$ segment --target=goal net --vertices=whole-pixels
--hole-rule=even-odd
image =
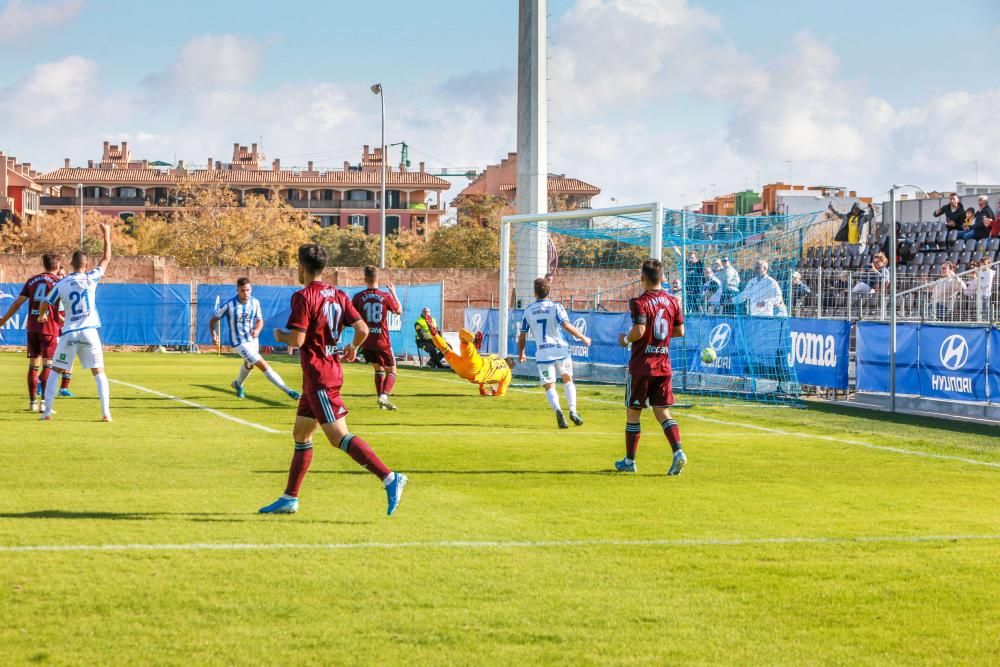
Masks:
[[[484,331],[485,351],[515,355],[523,308],[534,301],[533,281],[547,274],[551,279],[550,299],[564,304],[571,322],[594,341],[588,349],[564,332],[571,347],[575,376],[584,381],[624,384],[629,352],[618,345],[618,335],[631,329],[628,301],[643,292],[639,281],[641,261],[651,256],[664,261],[664,287],[681,299],[687,334],[670,342],[674,392],[687,395],[685,402],[716,402],[737,399],[775,403],[797,403],[801,392],[791,359],[790,309],[793,304],[793,274],[808,231],[818,216],[710,216],[664,209],[658,203],[502,218],[499,309],[468,309],[465,326]],[[529,337],[526,362],[515,369],[515,374],[535,379],[534,345]]]

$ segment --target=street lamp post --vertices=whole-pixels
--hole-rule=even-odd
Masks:
[[[77,187],[78,188],[80,207],[80,251],[83,252],[84,246],[84,221],[83,192],[83,184],[79,183]]]
[[[890,412],[896,413],[896,358],[897,338],[896,334],[897,320],[897,242],[895,190],[905,187],[911,187],[921,193],[925,193],[923,189],[913,185],[892,185],[889,191],[889,198],[890,210],[889,214],[890,242],[889,264],[890,274],[890,327],[889,356]]]
[[[387,160],[385,138],[385,110],[383,89],[381,83],[376,83],[371,86],[372,93],[378,95],[380,99],[381,119],[381,213],[380,236],[380,267],[385,269],[386,243],[386,172]]]

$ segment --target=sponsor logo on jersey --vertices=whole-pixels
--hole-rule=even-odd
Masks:
[[[836,343],[834,336],[813,333],[791,332],[791,350],[787,356],[789,366],[800,364],[833,368],[837,366]]]
[[[944,339],[939,350],[939,358],[942,366],[949,371],[958,372],[967,364],[970,353],[968,342],[963,335],[953,334]],[[972,377],[932,374],[931,379],[932,390],[968,394],[973,394]]]

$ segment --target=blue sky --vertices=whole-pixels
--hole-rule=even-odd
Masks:
[[[1000,3],[970,0],[949,3],[911,2],[699,2],[679,0],[550,0],[550,168],[594,183],[619,201],[661,199],[673,204],[689,203],[712,188],[728,191],[785,177],[791,159],[795,181],[840,183],[874,195],[891,180],[906,180],[939,189],[971,178],[977,160],[982,183],[1000,181],[996,156],[1000,140],[993,118],[1000,101],[1000,85],[993,81],[1000,58]],[[361,144],[378,142],[377,101],[366,88],[377,79],[385,84],[389,116],[388,140],[410,142],[414,158],[435,166],[483,166],[513,150],[517,0],[319,2],[179,1],[168,4],[106,0],[0,0],[0,46],[5,54],[0,76],[0,148],[43,168],[99,157],[100,141],[128,139],[136,157],[204,163],[206,156],[227,160],[233,142],[249,143],[262,136],[269,155],[295,165],[311,159],[330,167],[357,160]]]

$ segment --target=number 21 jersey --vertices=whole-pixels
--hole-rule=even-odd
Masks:
[[[86,273],[71,273],[57,283],[53,288],[46,299],[50,306],[55,307],[61,300],[65,313],[65,322],[62,329],[62,335],[85,329],[95,329],[101,327],[101,321],[96,306],[96,291],[99,280],[103,277],[104,273],[100,266]]]
[[[679,300],[663,290],[649,290],[629,301],[629,307],[632,323],[645,325],[644,336],[632,343],[629,373],[634,376],[672,376],[669,350],[670,336],[675,326],[684,323]]]

